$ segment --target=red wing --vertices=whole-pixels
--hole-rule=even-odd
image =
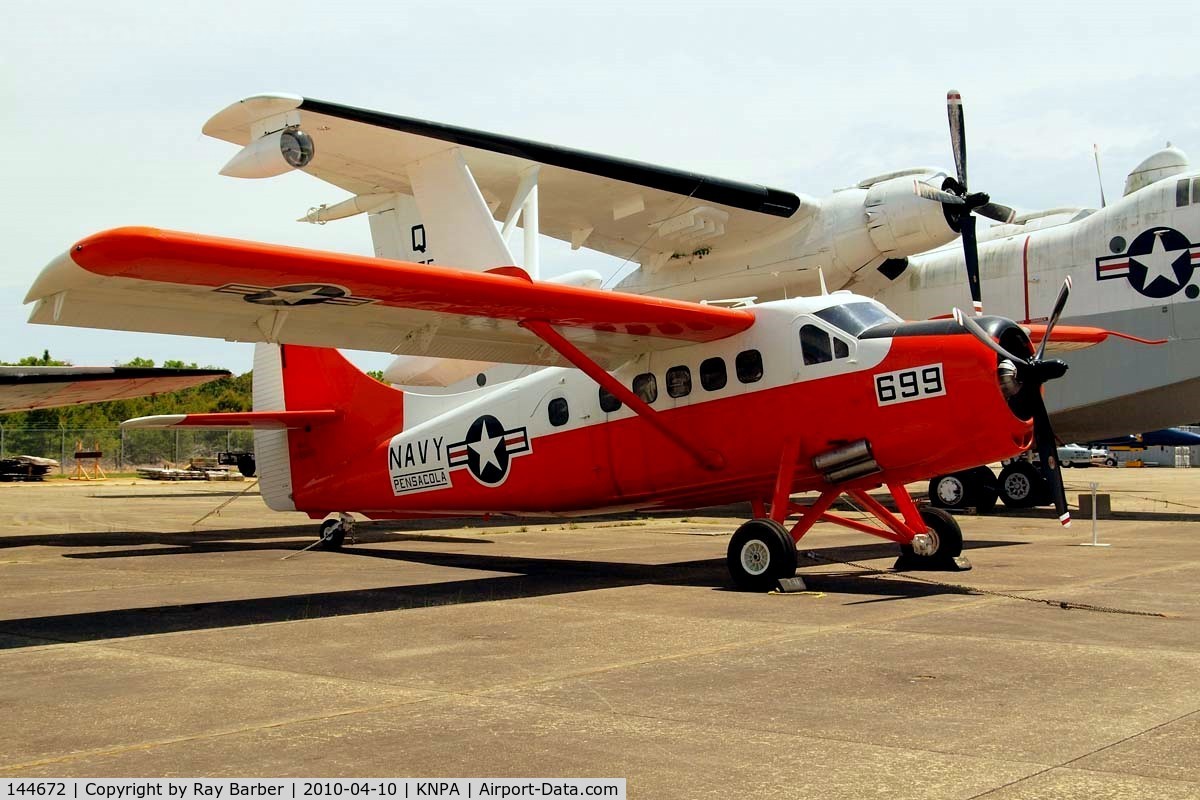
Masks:
[[[145,228],[122,228],[85,238],[42,272],[25,301],[38,301],[31,322],[216,337],[237,341],[268,341],[514,363],[551,364],[564,363],[520,324],[530,320],[550,323],[602,364],[614,365],[638,353],[721,339],[751,327],[755,316],[750,311],[530,281],[514,275],[468,272],[447,268]]]

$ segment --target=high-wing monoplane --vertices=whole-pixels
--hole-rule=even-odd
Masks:
[[[1108,330],[1054,327],[1069,292],[1068,281],[1049,325],[1024,328],[999,316],[905,323],[873,299],[844,292],[733,308],[536,282],[517,267],[477,272],[141,228],[125,228],[89,236],[44,269],[29,292],[32,322],[204,336],[257,343],[252,412],[174,415],[129,421],[131,427],[253,427],[262,494],[270,507],[322,517],[321,541],[338,547],[357,512],[372,518],[485,514],[582,514],[600,510],[685,508],[749,500],[755,517],[737,530],[728,547],[729,569],[739,587],[766,589],[796,570],[796,542],[818,521],[833,522],[898,543],[911,566],[949,567],[959,563],[963,538],[952,516],[913,504],[904,483],[1018,453],[1035,437],[1040,450],[1055,447],[1040,388],[1066,368],[1045,356],[1049,341],[1086,345],[1108,338]],[[425,397],[386,386],[358,371],[331,347],[537,365],[543,369],[512,382],[448,397]],[[873,526],[834,512],[832,503],[844,495],[878,520]],[[1046,461],[1062,521],[1070,521],[1054,458]],[[886,484],[899,512],[889,511],[866,490]],[[813,506],[798,506],[793,492],[820,492]]]

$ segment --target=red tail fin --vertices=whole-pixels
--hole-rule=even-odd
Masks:
[[[342,413],[336,421],[288,431],[256,431],[255,445],[264,498],[272,508],[295,509],[317,513],[341,510],[331,498],[336,496],[335,486],[368,472],[370,456],[393,435],[403,429],[403,393],[362,372],[336,350],[293,345],[258,345],[255,359],[254,392],[255,410],[300,411],[331,408]]]

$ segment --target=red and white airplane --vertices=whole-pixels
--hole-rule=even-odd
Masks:
[[[253,427],[262,494],[269,507],[328,518],[320,528],[325,545],[339,547],[356,511],[373,519],[438,515],[537,514],[568,515],[620,509],[682,509],[749,500],[756,516],[731,537],[727,563],[737,586],[766,589],[796,570],[796,542],[818,521],[830,521],[899,543],[911,566],[952,567],[961,554],[962,532],[945,512],[915,506],[903,484],[1018,454],[1037,433],[1064,525],[1069,519],[1040,386],[1065,371],[1064,363],[1044,359],[1045,344],[1070,291],[1066,282],[1049,325],[1024,328],[998,316],[905,323],[875,300],[845,292],[738,307],[724,307],[533,281],[516,266],[478,272],[141,228],[123,228],[85,238],[45,268],[30,290],[31,322],[203,336],[256,343],[253,412],[142,418],[127,426]],[[331,347],[546,366],[507,384],[432,398],[398,390],[364,375]],[[1053,340],[1081,347],[1111,335],[1096,328],[1058,328]],[[878,519],[872,526],[829,511],[842,494]],[[900,512],[894,515],[866,492],[886,484]],[[813,506],[797,506],[790,495],[806,490],[821,493]]]

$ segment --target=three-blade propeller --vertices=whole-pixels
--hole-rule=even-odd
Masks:
[[[974,319],[955,307],[954,318],[957,323],[1004,359],[1011,363],[1015,376],[1015,384],[1024,405],[1032,412],[1035,444],[1039,457],[1041,470],[1051,490],[1056,511],[1062,524],[1069,527],[1070,517],[1057,452],[1057,444],[1040,387],[1046,382],[1062,376],[1067,371],[1067,364],[1060,360],[1046,360],[1044,356],[1047,344],[1065,306],[1071,290],[1071,278],[1067,277],[1059,293],[1040,345],[1032,358],[1026,359],[1010,352],[994,340]],[[1009,368],[1002,361],[1002,369]]]

